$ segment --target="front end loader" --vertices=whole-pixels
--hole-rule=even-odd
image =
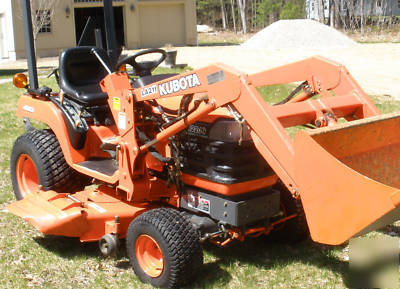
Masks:
[[[151,71],[164,60],[166,55],[162,49],[149,49],[120,59],[116,66],[111,64],[104,50],[93,47],[78,47],[65,50],[60,57],[58,82],[60,86],[59,93],[45,87],[31,89],[24,75],[16,75],[15,86],[27,88],[18,103],[17,115],[23,118],[28,132],[16,139],[11,156],[11,173],[15,195],[18,200],[7,207],[9,211],[25,219],[44,234],[77,237],[83,242],[98,241],[102,253],[110,256],[117,248],[119,239],[126,238],[126,246],[131,265],[140,279],[155,286],[171,288],[190,282],[202,262],[201,242],[210,242],[222,247],[234,240],[243,241],[247,238],[269,235],[298,241],[310,235],[315,242],[333,245],[341,244],[352,238],[391,223],[399,218],[400,189],[400,160],[399,113],[382,115],[352,77],[344,66],[321,57],[315,57],[251,75],[245,74],[223,64],[217,64],[178,75],[170,74],[152,75]],[[286,83],[300,84],[288,98],[275,105],[266,104],[256,87]],[[48,125],[47,130],[36,130],[30,123],[32,118]],[[139,62],[139,57],[147,54],[160,55],[160,59]],[[307,126],[291,137],[285,129],[296,126]],[[135,77],[129,76],[123,67],[133,66]]]

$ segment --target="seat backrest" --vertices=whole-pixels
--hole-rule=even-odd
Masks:
[[[87,88],[89,93],[93,93],[95,89],[101,92],[99,84],[100,82],[107,74],[106,70],[97,58],[91,51],[95,47],[89,46],[84,46],[80,47],[76,47],[67,49],[61,53],[59,61],[60,87],[62,90],[73,97],[78,95],[77,91],[81,92]],[[107,54],[104,49],[95,48],[98,53],[107,64],[109,64],[109,59]]]

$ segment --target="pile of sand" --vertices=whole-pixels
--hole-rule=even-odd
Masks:
[[[308,20],[303,19],[299,20],[280,20],[268,26],[256,34],[241,45],[243,48],[262,49],[273,49],[304,48],[308,49],[341,48],[349,47],[357,45],[357,43],[342,33],[333,28],[313,20]]]

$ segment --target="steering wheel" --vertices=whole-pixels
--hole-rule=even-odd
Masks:
[[[164,61],[167,56],[167,54],[164,50],[156,48],[150,48],[152,49],[148,49],[140,51],[132,55],[131,55],[124,57],[118,61],[116,67],[118,68],[123,65],[127,64],[131,65],[134,68],[135,72],[134,70],[135,75],[137,75],[141,77],[149,75],[151,75],[151,71],[153,70],[160,64]],[[152,54],[153,53],[161,54],[160,58],[156,60],[150,61],[144,61],[138,62],[136,61],[137,57],[148,54]]]

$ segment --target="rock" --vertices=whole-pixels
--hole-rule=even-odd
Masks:
[[[305,19],[300,19],[298,20],[280,20],[268,26],[259,32],[242,44],[242,47],[256,49],[290,49],[297,48],[310,49],[333,48],[343,48],[357,45],[357,43],[339,31],[329,26],[325,25],[313,20]]]

